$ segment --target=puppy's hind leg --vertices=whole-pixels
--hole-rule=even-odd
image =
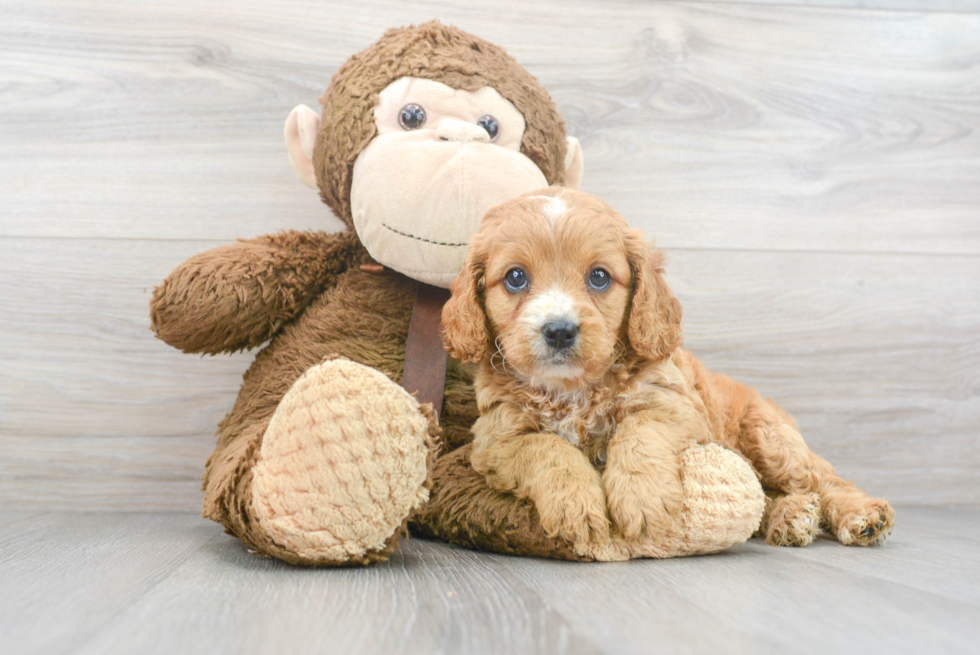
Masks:
[[[840,478],[829,463],[810,451],[792,420],[774,403],[755,394],[746,409],[737,446],[761,475],[763,486],[784,493],[785,497],[774,502],[767,528],[766,538],[769,543],[792,545],[805,545],[811,541],[802,542],[798,533],[806,521],[805,516],[812,512],[808,498],[813,494],[818,495],[821,515],[821,526],[834,534],[842,544],[866,546],[882,543],[893,528],[894,511],[886,501],[872,498],[849,482]]]
[[[824,524],[837,538],[844,545],[870,546],[882,544],[893,529],[895,512],[887,501],[868,497],[864,492],[834,475],[823,479],[821,486],[821,495],[824,508]]]
[[[785,494],[769,491],[766,495],[766,504],[762,521],[755,536],[764,538],[768,544],[778,546],[808,546],[821,531],[821,512],[819,495],[815,493],[801,494]]]

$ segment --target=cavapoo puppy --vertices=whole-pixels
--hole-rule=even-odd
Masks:
[[[823,526],[845,544],[879,544],[892,530],[894,512],[886,501],[873,499],[836,475],[830,464],[809,451],[791,418],[753,389],[708,371],[681,346],[681,308],[662,278],[663,256],[604,202],[585,193],[554,187],[498,205],[486,214],[443,312],[444,343],[453,357],[481,364],[476,380],[480,418],[475,422],[471,462],[492,487],[533,501],[544,529],[579,546],[610,538],[610,533],[628,541],[654,537],[668,529],[682,510],[681,453],[692,443],[716,442],[739,452],[752,464],[767,492],[767,511],[760,530],[773,545],[808,545]]]

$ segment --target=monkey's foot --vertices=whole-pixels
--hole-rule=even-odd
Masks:
[[[286,560],[297,563],[320,565],[364,564],[385,559],[397,545],[409,516],[429,498],[429,461],[437,428],[429,409],[377,370],[343,359],[331,359],[311,368],[293,384],[281,401],[263,438],[259,459],[253,469],[251,491],[252,515]]]
[[[629,541],[616,534],[608,548],[596,548],[591,554],[596,560],[617,560],[631,558],[662,558],[714,553],[746,541],[760,525],[765,504],[765,497],[761,486],[750,465],[742,456],[717,444],[692,445],[682,453],[682,467],[683,507],[671,526],[664,533],[651,535],[638,541]]]

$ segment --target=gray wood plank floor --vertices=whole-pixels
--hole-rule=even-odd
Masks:
[[[215,525],[190,514],[60,513],[0,512],[0,652],[9,654],[86,653],[277,653],[538,653],[835,652],[976,653],[980,630],[980,506],[937,508],[900,507],[898,529],[884,548],[852,549],[823,538],[807,549],[770,548],[755,540],[713,557],[592,565],[507,557],[457,549],[441,543],[412,539],[386,564],[364,569],[310,570],[255,557]]]

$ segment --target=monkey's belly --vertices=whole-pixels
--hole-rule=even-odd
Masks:
[[[270,417],[279,402],[295,381],[310,368],[330,356],[339,355],[382,372],[399,385],[403,371],[406,340],[413,307],[417,282],[399,274],[388,271],[378,274],[353,269],[342,275],[335,286],[316,299],[299,317],[282,329],[266,348],[261,351],[247,373],[235,408],[229,416],[248,422]],[[471,369],[450,359],[442,423],[447,444],[453,446],[469,440],[469,428],[476,416]]]
[[[290,356],[300,357],[300,374],[329,355],[336,354],[381,371],[395,382],[400,383],[404,364],[405,346],[414,300],[417,282],[391,271],[375,274],[354,269],[341,276],[336,286],[326,292],[310,305],[299,319],[284,329],[274,343],[278,350],[291,349]]]

